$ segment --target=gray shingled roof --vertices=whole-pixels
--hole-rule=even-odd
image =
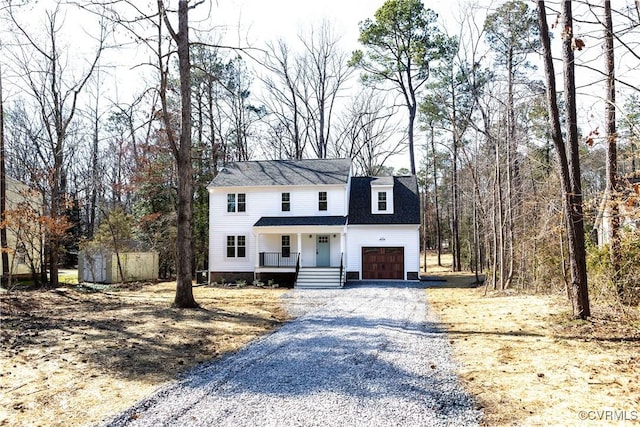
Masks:
[[[211,182],[210,187],[268,186],[281,185],[312,185],[345,184],[348,180],[351,164],[349,159],[311,159],[309,160],[273,160],[237,162],[227,164]]]
[[[346,224],[347,217],[341,216],[298,216],[296,217],[261,217],[254,225],[255,227],[268,226],[342,226]]]
[[[416,176],[401,176],[397,177],[393,177],[394,205],[394,214],[373,214],[371,211],[371,182],[377,179],[376,177],[352,177],[351,184],[349,207],[349,215],[348,220],[350,225],[357,224],[420,224],[420,206]]]

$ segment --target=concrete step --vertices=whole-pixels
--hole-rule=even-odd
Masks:
[[[340,268],[301,268],[298,274],[298,277],[295,286],[297,288],[313,288],[317,289],[322,288],[338,288],[342,287],[342,282],[340,279]]]

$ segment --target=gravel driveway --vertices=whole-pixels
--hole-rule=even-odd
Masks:
[[[297,320],[289,322],[277,331],[259,339],[235,354],[198,367],[177,382],[169,385],[108,422],[108,426],[395,426],[477,425],[481,415],[474,407],[473,400],[460,388],[446,335],[439,331],[432,314],[427,311],[424,288],[415,282],[361,283],[339,290],[292,290],[283,296],[284,304]]]

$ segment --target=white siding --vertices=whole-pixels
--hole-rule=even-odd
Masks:
[[[281,187],[272,186],[266,187],[217,187],[209,188],[209,218],[210,222],[209,245],[209,271],[247,272],[252,271],[257,264],[255,238],[252,227],[261,217],[306,216],[346,216],[347,212],[346,185],[317,185],[319,186]],[[226,238],[229,234],[235,236],[241,235],[246,236],[246,258],[226,258]],[[246,193],[246,212],[227,213],[227,197],[229,193]],[[260,251],[280,251],[280,236],[262,236]],[[318,195],[320,191],[327,191],[327,211],[318,211]],[[284,191],[290,193],[290,211],[284,213],[281,209],[281,196]],[[315,255],[315,239],[302,238],[303,249],[311,249]],[[292,252],[298,252],[296,234],[291,234]],[[306,258],[302,260],[304,265],[315,265],[315,259]],[[334,243],[338,245],[337,256],[339,264],[339,237]],[[332,242],[332,263],[335,254]],[[309,243],[314,245],[308,248]]]
[[[348,225],[347,252],[347,271],[358,271],[362,278],[362,247],[404,247],[404,275],[406,279],[406,272],[419,272],[419,232],[418,225]]]

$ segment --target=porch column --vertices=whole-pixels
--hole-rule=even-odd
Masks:
[[[341,253],[343,257],[342,261],[344,262],[346,269],[346,241],[345,243],[346,238],[346,234],[347,233],[343,232],[339,235],[341,236],[340,243],[340,245]]]
[[[259,257],[260,251],[260,238],[261,234],[259,233],[254,233],[255,243],[255,270],[259,269],[260,255]]]
[[[299,232],[297,234],[297,252],[301,258],[299,260],[301,265],[302,261],[301,259],[302,253],[302,234],[303,233]]]

